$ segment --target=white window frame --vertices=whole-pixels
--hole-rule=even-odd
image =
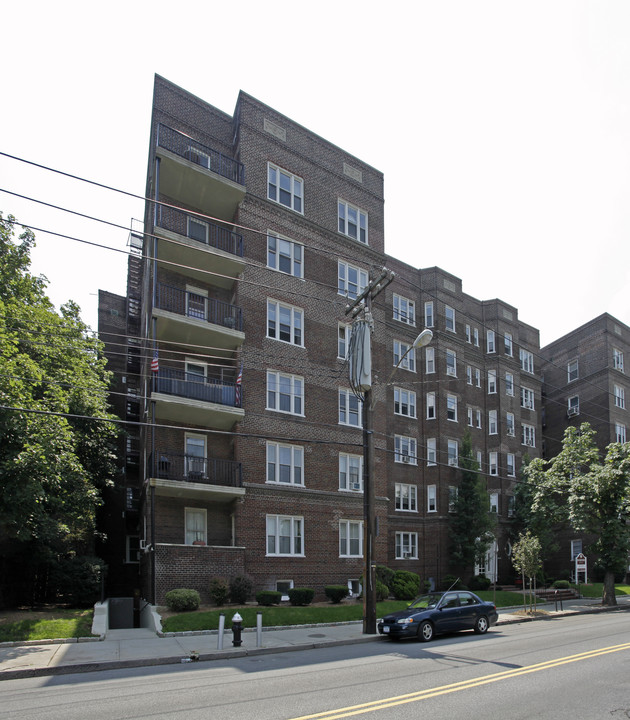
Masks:
[[[570,548],[571,562],[574,562],[577,556],[582,553],[583,546],[582,539],[570,540]]]
[[[498,476],[498,451],[492,451],[488,453],[489,474],[492,476]]]
[[[267,297],[267,338],[301,347],[304,347],[304,312],[302,308],[295,307]],[[289,339],[281,337],[281,327],[289,327]],[[285,322],[281,323],[281,317],[283,313],[285,316]],[[286,316],[288,312],[288,324]],[[272,323],[276,326],[272,328]]]
[[[424,303],[424,325],[426,328],[430,328],[434,327],[434,305],[433,301],[428,301]]]
[[[418,534],[415,532],[397,531],[395,534],[395,553],[396,559],[402,560],[409,559],[418,559]]]
[[[427,513],[437,513],[437,487],[434,483],[427,486]]]
[[[266,374],[267,380],[266,401],[268,410],[285,414],[304,416],[304,379],[303,377],[272,370],[268,370]],[[290,409],[283,409],[280,407],[283,403],[283,398],[289,398],[289,405]],[[288,388],[289,392],[285,392]]]
[[[363,456],[347,453],[339,453],[339,490],[342,491],[363,493]]]
[[[621,372],[624,372],[624,353],[619,349],[613,347],[613,367]]]
[[[267,441],[266,446],[266,482],[272,484],[285,486],[290,485],[304,487],[304,448],[301,446],[275,442]],[[288,479],[283,481],[282,476],[286,474],[287,470],[283,472],[283,468],[288,468]]]
[[[488,435],[494,435],[498,434],[498,413],[496,409],[488,412]]]
[[[489,493],[489,509],[491,513],[498,514],[499,506],[499,493],[495,491]]]
[[[472,407],[468,407],[467,410],[467,416],[468,426],[470,427],[474,427],[474,412]]]
[[[567,415],[570,417],[574,416],[579,415],[580,411],[579,402],[579,395],[575,395],[567,398]]]
[[[465,327],[465,338],[467,343],[472,343],[472,332],[470,324],[466,324]]]
[[[506,395],[510,396],[514,396],[514,376],[512,373],[506,372],[505,377],[505,381]]]
[[[397,387],[394,387],[394,414],[416,419],[416,392]]]
[[[475,411],[476,417],[476,426],[479,430],[480,429],[482,428],[482,411],[478,409]]]
[[[506,457],[507,477],[516,477],[516,457],[514,453],[507,453]]]
[[[458,422],[458,400],[457,396],[451,394],[447,394],[446,402],[447,410],[447,420],[451,422]]]
[[[267,188],[267,198],[272,201],[297,213],[304,215],[304,182],[302,178],[268,161]],[[289,184],[289,188],[284,187],[280,177],[285,177]],[[283,193],[289,195],[289,201],[285,202],[281,199],[284,197]],[[271,176],[275,176],[273,180]]]
[[[416,371],[415,349],[412,344],[397,340],[393,340],[393,366],[402,369],[415,373]]]
[[[429,420],[436,419],[436,392],[430,392],[426,394],[426,419]]]
[[[475,373],[475,386],[479,388],[481,388],[481,370],[477,368],[474,369]]]
[[[417,486],[415,485],[402,483],[395,483],[395,510],[402,512],[418,512],[417,497]]]
[[[412,465],[417,465],[417,440],[412,437],[400,435],[395,435],[394,450],[394,460],[396,463],[400,463]]]
[[[339,557],[358,558],[363,557],[363,522],[358,520],[349,520],[343,519],[339,521]],[[356,551],[353,551],[353,545],[356,545]]]
[[[506,356],[513,357],[513,337],[511,333],[505,331],[504,338],[504,351]]]
[[[458,495],[458,487],[452,485],[448,487],[448,512],[455,512],[457,503]]]
[[[479,347],[479,332],[478,328],[473,328],[473,343],[475,347]]]
[[[467,382],[468,386],[473,384],[473,379],[472,366],[468,365],[466,367],[466,374]]]
[[[341,234],[357,241],[364,245],[368,245],[368,213],[364,210],[341,199],[338,199],[338,230]],[[355,218],[355,223],[350,221],[353,214]],[[352,230],[353,226],[355,230],[353,234]]]
[[[207,437],[203,435],[185,432],[184,437],[184,456],[186,477],[192,480],[207,476]],[[191,448],[201,448],[202,454],[199,455],[188,451]]]
[[[620,423],[616,423],[615,426],[616,443],[627,443],[627,437],[626,428],[625,424]]]
[[[458,467],[458,441],[448,439],[448,466]]]
[[[353,300],[357,298],[365,289],[368,285],[369,280],[369,276],[368,272],[358,267],[344,261],[338,260],[338,294]]]
[[[337,357],[344,360],[347,359],[348,355],[349,344],[352,326],[351,325],[339,322],[338,324],[337,345],[338,354]]]
[[[281,557],[304,556],[304,520],[303,516],[295,516],[276,514],[266,514],[266,556]],[[289,552],[281,552],[281,538],[289,538]],[[281,535],[281,527],[280,523],[286,523],[288,520],[289,526],[289,535]],[[272,549],[270,541],[273,538],[273,547]]]
[[[184,541],[186,545],[191,545],[195,542],[200,542],[207,543],[207,510],[203,508],[185,507],[185,522],[184,529],[185,539]],[[200,525],[194,522],[195,516],[201,520]]]
[[[486,349],[487,353],[496,353],[496,347],[495,330],[486,330]]]
[[[362,402],[350,389],[342,388],[338,388],[338,412],[339,424],[358,428],[362,428]],[[350,422],[356,416],[356,422]]]
[[[519,357],[522,370],[531,374],[534,374],[534,358],[533,353],[522,348],[520,348],[519,353]]]
[[[431,374],[435,373],[435,348],[431,347],[425,347],[425,370],[426,374]]]
[[[457,377],[457,356],[455,351],[446,348],[446,374],[453,377]]]
[[[535,410],[535,394],[533,389],[522,386],[520,394],[521,396],[521,407],[525,409],[531,410]]]
[[[487,390],[488,394],[497,394],[497,375],[496,370],[488,370],[487,375]]]
[[[433,466],[437,464],[437,438],[426,438],[427,458],[427,466]]]
[[[521,444],[530,447],[535,447],[535,426],[527,424],[522,424],[522,433]]]
[[[208,320],[208,291],[204,289],[186,284],[186,316],[190,318],[201,320]],[[199,298],[198,307],[196,308],[191,300],[194,297]]]
[[[455,309],[450,306],[445,305],[445,331],[456,333],[456,328]]]
[[[394,293],[393,298],[393,319],[404,323],[411,326],[416,326],[415,313],[415,302],[403,296]]]
[[[573,382],[579,379],[579,359],[575,358],[567,363],[567,383]]]
[[[291,240],[269,230],[267,236],[267,267],[275,271],[295,277],[300,279],[304,279],[304,246],[300,243]],[[288,263],[288,270],[282,267]]]
[[[511,412],[506,412],[506,431],[508,436],[515,436],[515,415]]]
[[[625,389],[621,386],[614,384],[614,396],[615,406],[621,409],[625,409],[626,405],[625,404]]]

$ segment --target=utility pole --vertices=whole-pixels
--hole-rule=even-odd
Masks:
[[[372,279],[365,289],[352,304],[347,306],[345,314],[350,315],[355,321],[353,325],[349,349],[350,383],[353,391],[362,401],[363,450],[364,536],[363,548],[364,560],[363,593],[363,634],[376,633],[375,539],[376,533],[374,471],[374,450],[371,367],[371,335],[373,331],[373,323],[371,311],[371,302],[395,277],[393,272],[383,268],[378,278]],[[356,317],[362,313],[364,317],[360,320]]]

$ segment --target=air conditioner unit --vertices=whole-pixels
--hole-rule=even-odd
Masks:
[[[570,417],[579,415],[579,407],[569,407],[567,411],[567,416]]]
[[[140,539],[139,544],[140,550],[145,550],[146,548],[146,540],[144,539]]]
[[[411,459],[409,455],[403,455],[402,458],[402,462],[405,463],[409,463]]]
[[[352,490],[360,490],[361,488],[361,484],[358,482],[352,482],[350,486]]]

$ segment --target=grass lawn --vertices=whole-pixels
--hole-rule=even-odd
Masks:
[[[93,615],[93,609],[78,609],[53,608],[41,611],[19,610],[8,612],[0,612],[0,642],[68,638],[88,637],[92,636],[91,630]]]
[[[572,587],[579,591],[583,597],[594,598],[601,598],[603,593],[603,583],[591,583],[589,584],[572,585]],[[616,595],[630,595],[630,585],[616,584],[615,587],[615,591]]]

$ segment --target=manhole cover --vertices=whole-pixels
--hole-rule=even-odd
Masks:
[[[322,633],[319,633],[315,634],[311,634],[307,637],[317,638],[321,638],[326,637],[326,635]]]

